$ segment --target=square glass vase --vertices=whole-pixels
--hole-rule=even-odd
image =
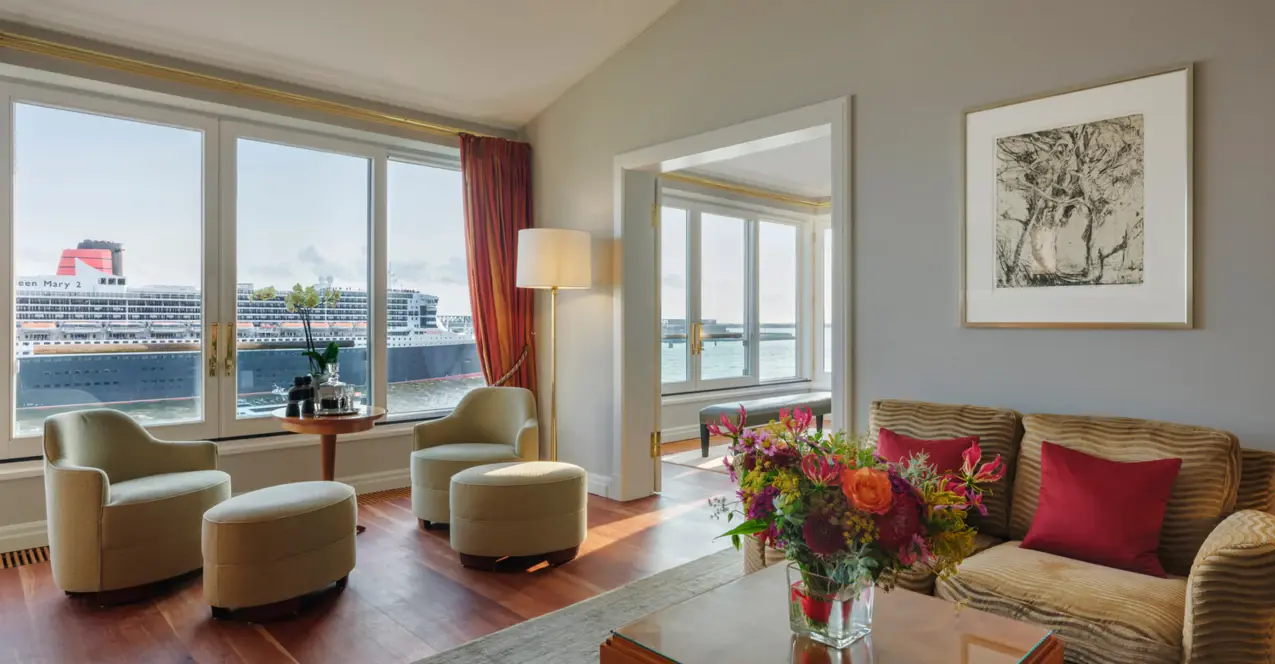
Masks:
[[[803,571],[796,564],[790,563],[787,567],[787,584],[790,626],[793,633],[835,648],[846,648],[870,634],[873,617],[874,585],[870,578],[849,585],[841,584],[823,576]]]

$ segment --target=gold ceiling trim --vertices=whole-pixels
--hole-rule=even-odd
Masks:
[[[729,192],[754,198],[768,200],[793,205],[806,206],[817,210],[830,207],[832,201],[808,199],[797,196],[758,189],[734,183],[715,180],[698,176],[675,172],[661,174],[660,178]]]
[[[401,115],[281,90],[262,85],[202,73],[5,31],[0,31],[0,47],[143,76],[155,79],[189,85],[208,90],[291,106],[356,120],[438,135],[454,137],[462,133],[488,137],[492,135],[416,119]]]

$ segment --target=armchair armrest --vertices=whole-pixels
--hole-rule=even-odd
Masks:
[[[163,472],[181,472],[218,469],[218,444],[208,441],[166,441],[152,438],[148,444],[152,446],[147,453],[155,456],[158,463],[164,468]]]
[[[540,459],[538,419],[532,418],[527,420],[518,432],[516,439],[515,446],[518,456],[525,460],[535,460]]]
[[[46,511],[53,573],[57,587],[70,591],[92,592],[100,589],[100,548],[103,507],[109,502],[109,484],[106,473],[99,469],[58,462],[45,461],[45,475]]]
[[[413,429],[414,436],[413,451],[417,451],[427,448],[451,443],[460,442],[464,439],[468,427],[463,419],[452,414],[438,419],[418,423]]]
[[[1234,513],[1217,526],[1205,541],[1194,561],[1188,578],[1186,612],[1183,636],[1183,664],[1202,664],[1216,662],[1239,664],[1275,661],[1275,515],[1253,510],[1243,510]]]

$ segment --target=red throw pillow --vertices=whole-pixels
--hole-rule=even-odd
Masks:
[[[877,454],[892,463],[905,463],[908,459],[922,453],[927,455],[928,464],[934,467],[941,473],[955,473],[961,468],[963,461],[962,456],[965,451],[979,442],[978,436],[970,436],[952,439],[924,440],[902,435],[882,427],[879,432],[877,447]]]
[[[1119,462],[1103,459],[1048,442],[1043,442],[1041,452],[1041,478],[1038,504],[1032,524],[1021,546],[1074,559],[1164,578],[1166,574],[1157,556],[1161,527],[1173,485],[1180,471],[1182,459],[1172,458],[1141,462]]]

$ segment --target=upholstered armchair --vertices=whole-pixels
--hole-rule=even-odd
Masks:
[[[44,437],[46,506],[53,577],[57,586],[69,594],[102,592],[134,587],[181,575],[200,568],[202,514],[208,509],[231,496],[230,476],[217,469],[218,454],[215,442],[170,442],[158,440],[127,416],[115,410],[95,409],[54,415],[45,420]]]
[[[449,416],[419,424],[414,428],[414,448],[410,464],[413,510],[423,528],[428,528],[431,523],[450,523],[449,488],[452,475],[468,468],[494,463],[524,460],[537,460],[539,456],[539,435],[535,400],[531,391],[521,388],[485,387],[476,389],[465,395]]]

